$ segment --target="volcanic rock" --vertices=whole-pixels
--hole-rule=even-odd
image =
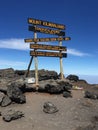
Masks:
[[[15,70],[15,74],[19,76],[21,76],[25,75],[25,71],[23,70]]]
[[[5,93],[0,92],[0,106],[1,104],[3,99],[5,95],[3,94]]]
[[[77,82],[79,79],[79,77],[75,75],[67,75],[69,76],[65,77],[71,81]]]
[[[4,92],[2,93],[6,94],[7,88],[7,86],[9,82],[8,80],[4,78],[0,78],[0,92]]]
[[[35,90],[35,88],[31,86],[33,85],[31,84],[26,83],[24,78],[19,78],[21,79],[18,79],[13,82],[14,86],[18,87],[23,93],[26,92],[34,92]]]
[[[46,113],[51,114],[55,113],[59,111],[55,105],[53,103],[49,102],[45,102],[43,106],[43,111]]]
[[[85,92],[85,98],[96,99],[98,99],[98,94],[92,92],[86,91]]]
[[[54,71],[52,71],[41,69],[43,70],[38,70],[38,75],[39,81],[51,79],[56,79],[54,80],[58,79],[58,73]],[[30,77],[35,77],[35,71],[33,70],[34,71],[30,71],[29,76]]]
[[[5,107],[11,104],[12,102],[10,98],[6,95],[4,96],[6,97],[3,97],[1,105],[3,107]]]
[[[63,97],[68,98],[68,97],[72,97],[71,93],[69,92],[64,91],[63,93]]]
[[[7,77],[8,78],[13,78],[14,76],[14,69],[10,68],[6,69],[0,69],[0,77],[3,78]]]
[[[60,84],[58,85],[62,87],[63,91],[67,91],[70,92],[68,91],[72,89],[72,84],[71,84],[65,80],[57,80],[57,83]]]
[[[53,83],[46,84],[45,87],[46,92],[50,93],[51,94],[59,94],[63,92],[63,91],[62,87],[57,84],[56,82],[51,82]]]
[[[8,110],[3,113],[1,113],[2,116],[4,121],[9,122],[13,120],[20,119],[18,118],[24,117],[24,113],[20,111],[9,109],[11,110]]]
[[[71,91],[72,85],[67,82],[63,80],[55,80],[51,79],[49,80],[41,81],[38,89],[39,92],[46,92],[52,94],[59,94],[64,92],[62,91],[68,91],[68,93],[70,89]]]
[[[7,94],[11,100],[17,103],[20,103],[21,104],[26,102],[26,98],[25,95],[23,95],[22,91],[18,88],[16,83],[13,83],[9,85],[7,90]]]

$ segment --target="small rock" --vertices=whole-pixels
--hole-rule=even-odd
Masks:
[[[5,98],[4,96],[1,104],[2,107],[5,107],[11,104],[12,102],[10,98],[6,95]]]
[[[43,106],[43,111],[46,113],[51,114],[55,113],[59,111],[55,105],[53,103],[49,102],[45,102]]]
[[[63,97],[68,98],[68,97],[72,97],[71,92],[64,91],[63,93]]]
[[[4,121],[9,122],[13,120],[20,119],[18,118],[24,117],[24,113],[20,111],[9,109],[11,110],[8,110],[2,114],[1,112],[1,114]]]
[[[86,91],[85,92],[85,98],[96,99],[98,99],[98,95],[92,92]]]
[[[0,92],[0,106],[1,104],[3,99],[5,95],[3,94],[5,93]]]

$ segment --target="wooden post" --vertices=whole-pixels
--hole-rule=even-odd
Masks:
[[[35,67],[35,82],[37,88],[38,86],[38,61],[37,56],[34,57]],[[38,33],[34,32],[34,38],[37,38],[37,34]],[[37,44],[37,42],[34,43]],[[33,50],[36,51],[36,49]]]
[[[63,79],[64,78],[63,73],[63,66],[62,61],[62,57],[60,57],[60,78]],[[62,41],[59,41],[59,46],[62,46]],[[60,53],[62,52],[61,50]]]
[[[30,63],[29,63],[26,75],[27,78],[29,73],[29,72],[31,64],[32,64],[33,56],[31,56]]]

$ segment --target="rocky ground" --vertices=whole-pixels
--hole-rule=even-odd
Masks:
[[[39,85],[39,89],[37,92],[34,85],[24,83],[25,72],[23,71],[14,71],[12,68],[4,70],[0,70],[0,124],[0,130],[54,130],[98,130],[98,85],[93,85],[89,84],[84,80],[80,80],[78,76],[71,75],[62,81],[59,79],[59,75],[56,72],[52,71],[51,72],[43,70],[39,71],[41,72],[39,76],[40,80]],[[50,103],[50,106],[46,107],[48,106],[44,103]],[[74,89],[78,87],[83,89]],[[10,118],[9,115],[9,110],[10,112]],[[5,119],[6,117],[7,121]]]

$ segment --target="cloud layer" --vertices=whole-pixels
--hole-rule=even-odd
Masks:
[[[87,53],[82,52],[75,49],[68,49],[67,52],[68,53],[72,55],[79,56],[89,56],[89,54]]]
[[[20,68],[18,69],[23,69],[27,67],[27,63],[25,62],[18,61],[4,60],[0,60],[0,69],[4,68],[8,68],[11,67],[16,69]]]
[[[0,48],[6,48],[10,49],[23,50],[29,50],[29,43],[25,43],[24,40],[25,39],[2,39],[4,40],[0,40]],[[75,49],[68,48],[67,51],[67,53],[75,56],[89,56],[89,54],[85,53]]]
[[[7,48],[11,49],[24,50],[28,50],[29,48],[29,44],[25,43],[24,44],[24,39],[3,39],[5,40],[0,40],[0,48]]]

